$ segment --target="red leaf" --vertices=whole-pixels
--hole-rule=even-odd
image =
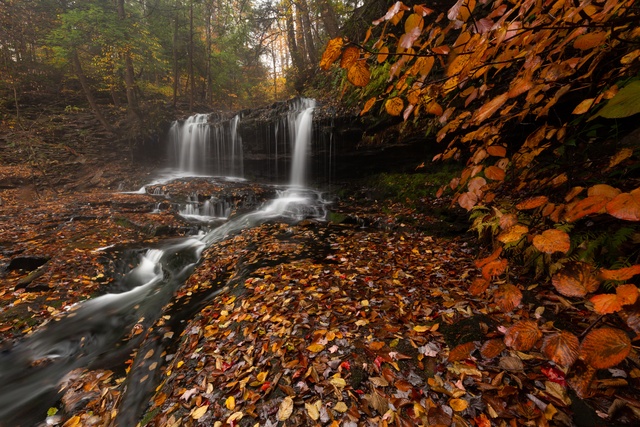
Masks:
[[[553,382],[561,385],[566,386],[565,376],[564,372],[556,368],[552,367],[541,367],[541,371],[549,380]]]

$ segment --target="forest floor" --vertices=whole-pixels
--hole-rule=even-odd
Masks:
[[[449,232],[449,225],[433,212],[442,210],[442,203],[424,198],[419,208],[365,197],[366,192],[355,191],[334,199],[328,221],[306,220],[296,224],[271,222],[246,230],[205,250],[200,264],[172,301],[172,307],[188,306],[203,290],[222,283],[222,291],[182,324],[178,332],[169,329],[170,315],[152,326],[173,342],[163,354],[132,355],[118,371],[79,369],[60,387],[61,401],[41,414],[42,425],[112,425],[118,414],[124,390],[130,381],[155,382],[139,425],[168,426],[222,425],[263,426],[453,425],[487,427],[493,425],[631,425],[638,420],[638,368],[633,361],[602,372],[587,385],[589,399],[577,398],[569,376],[541,353],[542,339],[528,352],[506,347],[505,332],[520,320],[538,321],[544,331],[553,329],[554,322],[586,329],[596,321],[595,317],[552,292],[551,285],[513,274],[523,291],[522,302],[511,306],[497,295],[498,282],[486,290],[473,289],[474,279],[482,275],[477,260],[484,255],[473,236]],[[25,161],[5,161],[0,168],[0,266],[4,266],[0,287],[0,336],[3,350],[71,310],[74,303],[106,293],[119,277],[113,274],[114,261],[101,248],[151,245],[164,239],[191,234],[198,226],[181,218],[165,197],[148,194],[122,194],[117,189],[135,189],[150,177],[151,167],[133,169],[129,163],[115,160],[121,154],[103,147],[100,153],[81,152],[79,147],[60,144],[53,155],[40,156],[50,146],[34,139]],[[175,194],[214,194],[222,188],[207,180],[178,181],[161,190]],[[234,187],[239,199],[253,192],[256,204],[273,196],[269,191],[249,183]],[[133,329],[131,335],[152,332]]]

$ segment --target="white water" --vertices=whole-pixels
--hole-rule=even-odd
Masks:
[[[293,159],[292,163],[290,185],[297,187],[304,187],[306,183],[307,164],[309,155],[309,150],[313,133],[313,111],[316,105],[314,100],[307,99],[303,99],[303,104],[304,110],[297,115],[295,122],[295,139],[293,149]]]

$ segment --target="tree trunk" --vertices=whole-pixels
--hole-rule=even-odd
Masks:
[[[189,28],[189,76],[190,83],[189,98],[189,109],[192,113],[194,104],[195,83],[194,72],[194,41],[193,12],[193,0],[190,0],[190,10],[189,17],[190,21]]]
[[[99,108],[91,91],[89,84],[83,71],[79,56],[76,50],[73,50],[72,55],[72,61],[74,66],[74,70],[89,104],[98,120],[108,132],[115,134],[113,127],[106,121]]]
[[[329,0],[316,0],[316,5],[320,12],[321,17],[327,34],[332,39],[340,35],[338,20],[336,15],[335,10]]]
[[[177,105],[177,97],[179,85],[178,53],[178,36],[179,24],[178,20],[179,0],[176,0],[176,13],[174,22],[173,43],[173,105],[174,109]]]
[[[295,35],[297,48],[302,61],[302,67],[298,69],[301,71],[305,69],[308,61],[308,58],[305,46],[304,35],[301,10],[298,4],[296,4],[295,11]]]
[[[213,13],[213,8],[211,3],[207,3],[206,14],[207,14],[206,21],[206,38],[207,48],[206,71],[206,79],[205,100],[210,104],[212,104],[213,97],[212,90],[212,76],[211,63],[212,43],[213,45],[212,36],[211,21],[211,17]]]
[[[291,55],[292,61],[295,68],[300,71],[304,69],[304,62],[299,50],[296,40],[296,36],[294,24],[293,7],[291,3],[287,3],[286,20],[287,38],[289,51]]]
[[[125,78],[126,94],[129,112],[130,117],[142,124],[142,116],[139,110],[135,90],[135,79],[133,63],[131,56],[128,50],[124,51],[125,67]],[[117,11],[119,19],[122,21],[126,21],[126,15],[124,5],[124,0],[117,0]]]
[[[301,32],[303,33],[304,39],[306,46],[306,50],[309,60],[311,64],[317,64],[318,62],[317,54],[314,41],[313,40],[311,20],[310,18],[308,6],[306,0],[297,0],[297,4],[299,8],[300,13],[303,26],[302,25]]]

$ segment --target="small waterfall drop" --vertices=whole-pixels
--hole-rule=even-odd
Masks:
[[[296,109],[297,112],[295,122],[294,134],[293,157],[291,171],[290,185],[296,187],[304,187],[306,183],[306,179],[309,150],[313,133],[313,111],[316,106],[315,100],[303,98],[300,98],[300,104]]]

